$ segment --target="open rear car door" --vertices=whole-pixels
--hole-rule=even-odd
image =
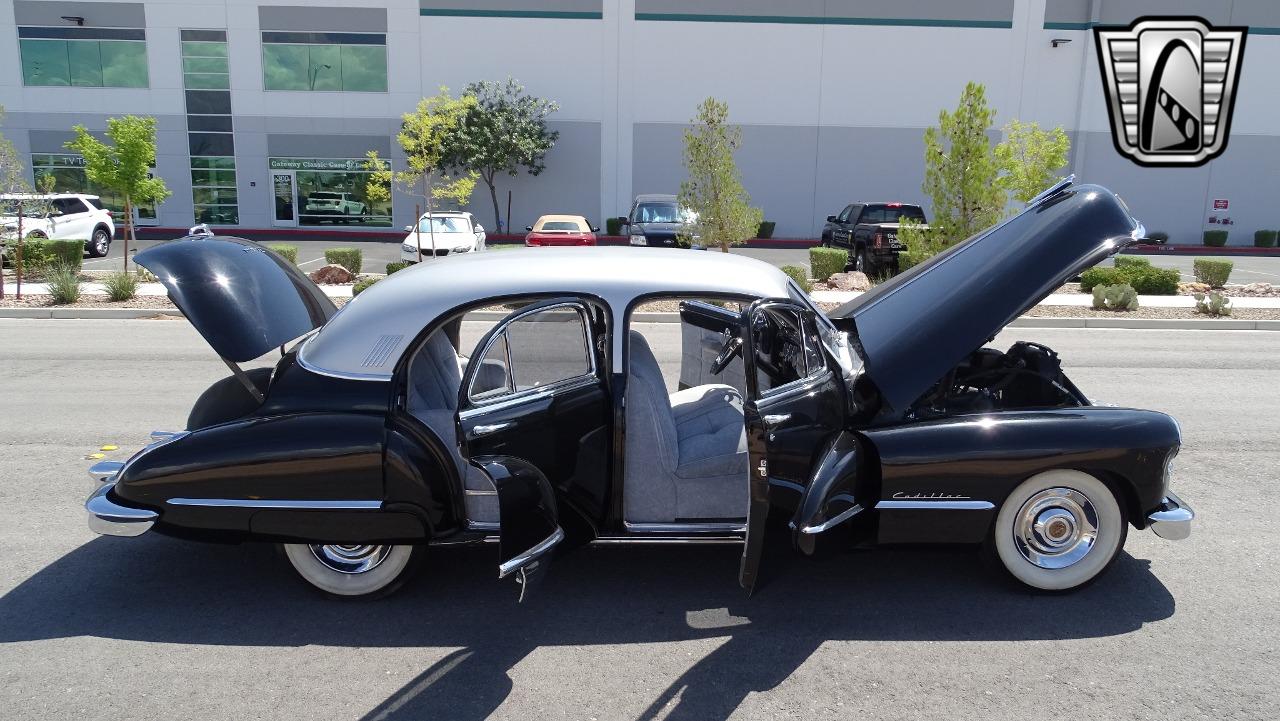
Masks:
[[[797,510],[791,524],[797,545],[808,552],[813,550],[812,536],[838,526],[859,512],[856,490],[858,453],[856,437],[843,430],[847,393],[839,367],[823,345],[818,319],[812,310],[792,300],[764,299],[750,305],[740,318],[747,391],[744,407],[750,465],[748,522],[739,578],[742,588],[752,592],[757,581],[766,521],[776,493],[798,495]]]

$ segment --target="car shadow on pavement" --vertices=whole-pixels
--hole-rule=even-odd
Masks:
[[[529,600],[517,605],[515,585],[496,580],[496,548],[490,546],[432,551],[428,570],[391,598],[363,603],[332,602],[306,590],[268,545],[206,546],[151,535],[129,540],[102,538],[89,542],[35,574],[0,599],[0,643],[84,635],[162,643],[256,646],[461,647],[424,671],[364,717],[371,720],[434,718],[483,719],[500,706],[513,688],[509,671],[530,653],[543,646],[645,644],[714,638],[727,639],[657,695],[640,719],[726,719],[750,693],[771,690],[796,670],[826,641],[1003,641],[1090,638],[1124,634],[1174,614],[1174,599],[1143,561],[1121,552],[1109,574],[1073,595],[1038,595],[1019,590],[983,566],[977,554],[966,548],[884,549],[812,559],[791,555],[766,559],[772,574],[750,599],[736,585],[738,546],[594,547],[575,550],[557,559]],[[593,667],[581,673],[598,675],[610,671]]]

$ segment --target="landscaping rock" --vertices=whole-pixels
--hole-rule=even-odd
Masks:
[[[873,285],[869,279],[864,273],[856,271],[831,274],[826,284],[832,290],[861,292],[870,290]]]
[[[1276,293],[1277,288],[1269,283],[1261,282],[1255,282],[1243,286],[1239,288],[1237,294],[1245,296],[1258,296],[1262,297],[1271,296]]]
[[[1178,285],[1178,293],[1181,295],[1191,295],[1197,293],[1207,293],[1212,289],[1208,284],[1197,282],[1180,282]]]
[[[314,283],[321,284],[334,284],[332,285],[352,283],[357,276],[341,265],[333,264],[329,264],[313,272],[309,276]]]

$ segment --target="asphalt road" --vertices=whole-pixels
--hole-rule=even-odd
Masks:
[[[693,719],[1043,719],[1274,719],[1280,695],[1275,678],[1280,622],[1280,535],[1273,521],[1280,454],[1280,334],[1267,332],[1047,330],[1003,334],[997,345],[1031,337],[1059,349],[1073,380],[1095,398],[1174,413],[1183,423],[1185,446],[1176,463],[1174,489],[1200,513],[1190,540],[1174,543],[1135,531],[1112,571],[1084,591],[1064,596],[1032,595],[1005,584],[966,549],[883,549],[814,560],[781,555],[768,558],[765,583],[750,600],[736,587],[737,547],[583,548],[557,560],[529,603],[517,607],[514,587],[497,582],[492,547],[434,556],[434,569],[391,598],[369,604],[329,602],[309,594],[268,546],[206,546],[149,535],[132,539],[94,537],[85,526],[80,503],[90,488],[84,456],[107,442],[122,446],[108,457],[124,458],[155,428],[180,428],[192,398],[226,371],[184,321],[0,320],[0,499],[7,509],[0,533],[0,716],[6,719]],[[653,332],[660,357],[675,353],[673,326]]]

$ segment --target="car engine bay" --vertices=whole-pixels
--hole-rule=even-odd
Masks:
[[[907,412],[907,417],[917,419],[1027,408],[1057,408],[1090,405],[1089,401],[1062,371],[1059,355],[1046,346],[1034,342],[1018,341],[1005,351],[987,347],[980,348],[972,353],[918,400]]]

